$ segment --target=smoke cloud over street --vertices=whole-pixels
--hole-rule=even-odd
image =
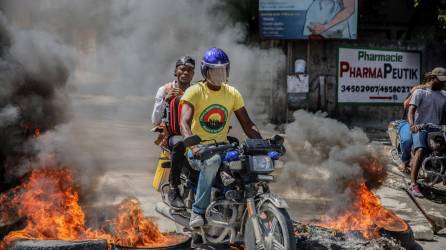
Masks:
[[[289,185],[285,191],[290,196],[296,197],[309,196],[324,199],[330,202],[333,210],[341,209],[349,206],[352,196],[351,184],[358,183],[364,179],[369,188],[377,188],[382,184],[386,176],[386,170],[381,163],[376,150],[369,142],[369,140],[364,132],[358,128],[349,129],[346,125],[333,119],[328,118],[322,113],[312,114],[301,110],[294,113],[295,121],[287,126],[286,135],[288,146],[287,159],[284,169],[285,173],[280,176],[280,181],[286,181]]]
[[[198,67],[203,52],[208,48],[215,46],[223,49],[229,54],[231,61],[230,81],[242,92],[248,105],[254,112],[261,113],[263,102],[257,97],[276,77],[285,59],[283,52],[277,49],[265,50],[243,44],[246,34],[246,25],[232,20],[226,3],[214,0],[175,1],[171,0],[139,1],[101,0],[97,1],[41,0],[5,0],[0,3],[5,15],[1,25],[11,39],[4,42],[3,67],[10,68],[1,77],[9,82],[1,88],[2,102],[0,108],[0,126],[8,126],[16,132],[2,134],[9,143],[4,148],[15,148],[19,145],[24,153],[34,155],[33,164],[15,163],[14,175],[21,175],[30,167],[52,162],[73,168],[84,188],[89,190],[107,170],[123,167],[121,161],[128,158],[138,159],[147,167],[156,157],[156,147],[135,153],[126,153],[133,144],[134,133],[140,133],[137,137],[146,136],[151,125],[149,119],[156,92],[159,86],[174,79],[173,72],[176,59],[184,55],[190,55],[196,59]],[[30,127],[27,136],[18,141],[10,135],[22,133],[24,122]],[[33,94],[17,95],[17,86],[26,86],[27,93],[39,93]],[[36,128],[40,128],[42,135],[36,140],[33,136]],[[96,128],[105,124],[108,136]],[[202,79],[197,66],[194,81]],[[134,128],[133,132],[119,130],[124,126]],[[102,196],[118,190],[101,190]],[[55,152],[55,158],[47,159],[48,152]],[[11,155],[10,151],[2,153],[1,159]],[[23,119],[25,113],[30,119]],[[152,141],[152,134],[146,140]]]
[[[285,57],[279,49],[265,50],[243,44],[246,32],[244,24],[231,22],[225,4],[218,1],[115,1],[111,0],[91,1],[19,1],[3,1],[11,26],[3,17],[2,28],[10,37],[4,58],[11,58],[5,66],[13,69],[2,75],[2,79],[9,79],[9,84],[2,87],[1,95],[7,97],[0,110],[0,125],[20,130],[23,122],[23,114],[28,114],[32,127],[50,131],[37,140],[8,141],[22,146],[23,150],[37,155],[33,166],[48,164],[48,154],[55,151],[57,159],[50,159],[54,164],[67,165],[81,173],[79,180],[83,187],[92,187],[107,169],[121,168],[117,163],[118,158],[125,159],[126,152],[134,143],[131,135],[112,126],[106,138],[94,127],[108,124],[132,127],[141,133],[146,133],[150,127],[149,117],[157,88],[166,82],[174,79],[173,73],[174,63],[178,57],[188,54],[195,58],[198,65],[202,52],[213,45],[227,50],[231,60],[230,80],[243,94],[249,108],[259,106],[258,95],[269,81],[258,81],[262,79],[275,80]],[[286,133],[291,149],[288,153],[291,160],[286,165],[293,192],[302,192],[317,196],[328,197],[341,193],[348,199],[348,182],[357,178],[367,177],[369,186],[378,186],[381,179],[369,174],[367,170],[371,160],[376,158],[365,134],[359,129],[350,130],[343,124],[320,115],[313,115],[299,110],[295,115],[296,122],[288,126]],[[41,96],[25,95],[18,101],[12,101],[17,92],[13,90],[16,81],[27,84],[27,91],[35,90]],[[131,156],[149,162],[157,153],[147,154],[148,150]],[[101,190],[102,194],[113,194],[118,190]],[[193,79],[201,79],[198,66]],[[17,173],[22,174],[24,170],[16,169]],[[24,17],[22,13],[32,13]]]

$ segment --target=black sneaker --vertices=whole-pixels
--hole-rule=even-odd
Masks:
[[[168,192],[168,201],[170,206],[175,209],[185,209],[185,205],[181,197],[178,189],[170,189]]]

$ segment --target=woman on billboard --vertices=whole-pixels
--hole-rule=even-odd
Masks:
[[[356,0],[314,0],[307,10],[306,19],[303,35],[306,36],[315,35],[319,35],[325,38],[333,38],[356,39],[356,20],[354,19],[356,7],[355,4]]]

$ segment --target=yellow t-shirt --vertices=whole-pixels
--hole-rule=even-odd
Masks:
[[[181,101],[186,101],[194,106],[194,114],[191,126],[192,133],[200,136],[201,140],[215,140],[218,142],[226,142],[232,114],[232,112],[244,107],[244,102],[242,97],[238,90],[227,84],[222,84],[221,89],[217,91],[210,90],[204,81],[201,81],[188,88],[182,97]]]

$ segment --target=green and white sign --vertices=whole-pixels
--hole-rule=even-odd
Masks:
[[[402,103],[409,93],[411,86],[421,83],[421,52],[370,49],[356,48],[338,48],[337,77],[338,87],[337,91],[338,103],[378,103],[383,104]]]

